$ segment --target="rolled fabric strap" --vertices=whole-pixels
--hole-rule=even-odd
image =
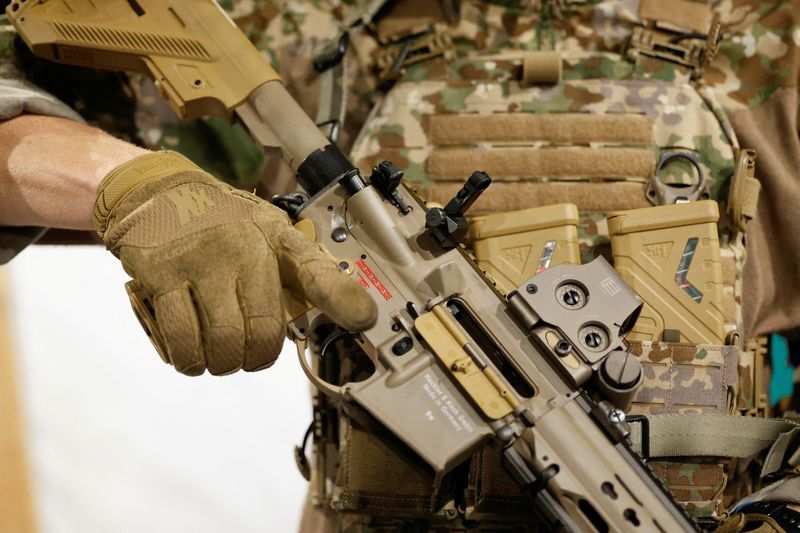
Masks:
[[[525,53],[523,57],[523,83],[527,85],[538,84],[555,84],[560,82],[562,78],[562,59],[560,53],[553,51],[535,51]]]
[[[775,444],[784,433],[791,432],[799,427],[798,423],[783,419],[772,419],[738,416],[701,414],[697,415],[685,415],[672,414],[644,417],[637,417],[630,422],[631,432],[629,439],[634,450],[641,454],[645,450],[645,458],[660,457],[731,457],[744,458],[751,457]],[[647,442],[642,442],[642,434],[648,435]]]

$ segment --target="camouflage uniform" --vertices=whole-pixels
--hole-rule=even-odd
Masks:
[[[792,211],[800,195],[790,165],[800,159],[796,123],[800,6],[795,2],[718,1],[712,4],[722,23],[724,38],[712,63],[699,72],[688,66],[642,54],[625,55],[627,43],[642,19],[638,0],[586,1],[463,1],[455,18],[448,4],[399,0],[369,28],[355,36],[349,51],[347,122],[341,141],[363,171],[382,158],[395,162],[428,199],[441,202],[452,195],[460,181],[479,165],[497,180],[473,211],[473,216],[570,200],[581,208],[579,235],[583,260],[598,254],[610,255],[605,216],[608,211],[650,206],[644,193],[659,148],[680,146],[700,154],[699,167],[709,179],[709,195],[724,202],[739,142],[760,152],[758,174],[763,186],[758,217],[748,227],[749,260],[742,276],[743,255],[738,242],[722,242],[726,263],[725,322],[731,329],[743,321],[752,335],[800,325],[800,309],[792,300],[800,291],[796,267],[800,262],[800,247],[779,230],[797,223]],[[439,526],[449,530],[504,527],[525,529],[527,499],[518,493],[491,452],[482,452],[449,478],[447,486],[433,492],[430,480],[352,423],[337,419],[335,407],[321,405],[316,416],[329,417],[327,461],[332,464],[310,495],[315,504],[339,510],[304,517],[310,531],[321,523],[344,530],[413,530]],[[643,342],[633,344],[645,367],[646,383],[636,398],[635,411],[646,414],[676,413],[763,414],[762,375],[754,371],[757,347],[679,345]],[[280,162],[264,161],[242,134],[213,119],[183,125],[158,98],[149,81],[136,78],[129,83],[118,78],[133,105],[118,105],[113,113],[90,113],[87,97],[77,94],[58,94],[92,122],[147,144],[180,150],[219,176],[249,188],[266,175],[263,193],[292,187]],[[350,2],[241,0],[221,2],[253,42],[276,64],[289,89],[314,116],[320,84],[310,64],[314,51],[331,36],[352,7]],[[654,470],[697,517],[720,518],[726,507],[756,488],[753,461],[679,458],[650,462]],[[434,22],[443,26],[454,46],[447,53],[403,68],[385,91],[376,65],[398,38]],[[647,135],[637,135],[635,120],[618,129],[601,129],[584,138],[514,133],[515,117],[559,115],[631,115],[644,119]],[[524,86],[519,82],[520,53],[538,50],[557,50],[563,62],[562,84]],[[678,161],[663,172],[662,180],[676,185],[691,182],[692,169]],[[360,367],[355,359],[334,372],[351,379]],[[488,121],[470,125],[470,116],[501,117],[492,129]],[[33,74],[38,84],[53,86],[56,78]],[[37,61],[27,57],[27,72],[37,72]],[[737,314],[743,299],[745,316]]]

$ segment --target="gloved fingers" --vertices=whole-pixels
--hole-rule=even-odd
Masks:
[[[371,328],[377,318],[377,308],[371,297],[359,284],[343,271],[320,249],[319,245],[295,229],[289,228],[278,236],[278,257],[282,279],[285,284],[298,292],[321,311],[344,328],[354,331],[362,331]]]
[[[194,302],[200,321],[207,370],[214,375],[223,375],[232,373],[242,368],[244,354],[245,334],[242,313],[237,296],[237,281],[235,275],[219,270],[194,280],[193,289]]]
[[[200,325],[193,302],[188,283],[184,283],[178,288],[155,297],[153,304],[156,320],[161,333],[161,339],[170,362],[178,372],[192,376],[201,375],[205,370],[206,366],[200,330]]]
[[[237,294],[244,319],[245,343],[242,369],[246,371],[257,371],[271,366],[279,355],[285,336],[285,329],[280,280],[276,258],[271,253],[265,262],[254,266],[239,277]]]

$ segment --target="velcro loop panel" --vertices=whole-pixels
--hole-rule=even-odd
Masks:
[[[400,512],[432,512],[436,498],[433,488],[433,476],[419,470],[389,447],[376,436],[351,424],[347,433],[347,452],[343,458],[342,469],[340,473],[343,490],[333,505],[340,510]]]
[[[511,523],[515,518],[535,515],[535,506],[531,495],[520,488],[503,466],[501,454],[496,448],[488,446],[471,458],[468,482],[469,484],[468,497],[473,500],[468,502],[469,516],[479,518],[489,514],[502,516],[505,523]]]
[[[704,34],[709,32],[713,15],[710,5],[706,3],[688,0],[640,0],[639,17],[644,21],[651,21],[662,22]]]
[[[718,505],[716,500],[727,484],[727,478],[724,465],[711,462],[699,462],[687,463],[670,460],[661,461],[651,460],[647,464],[656,476],[665,483],[675,498],[686,506],[688,511],[694,516],[712,516]]]
[[[433,151],[427,161],[428,175],[435,180],[456,180],[461,182],[476,169],[481,169],[497,180],[522,180],[534,178],[579,178],[636,179],[645,182],[653,175],[655,168],[655,158],[652,150],[645,148],[600,148],[574,147],[534,149],[535,148],[495,148],[488,150],[469,148],[453,148]]]
[[[498,212],[507,212],[562,203],[571,203],[576,205],[580,212],[601,212],[636,209],[651,206],[644,194],[645,187],[642,183],[628,182],[598,183],[578,182],[569,183],[561,182],[533,183],[529,182],[494,182],[469,209],[469,214],[475,216]],[[419,192],[428,201],[444,205],[463,187],[461,182],[439,182]]]
[[[649,424],[649,457],[729,457],[748,458],[772,446],[781,435],[798,427],[797,423],[788,420],[708,414],[687,415],[659,415],[647,417],[647,422],[631,423],[630,441],[634,450],[641,454],[642,424]]]
[[[546,141],[554,143],[589,144],[595,142],[629,144],[650,144],[652,140],[653,119],[644,115],[622,114],[597,115],[582,113],[535,114],[526,113],[511,113],[507,114],[475,115],[458,114],[431,115],[429,137],[432,144],[441,146],[470,145],[479,142],[513,142]]]

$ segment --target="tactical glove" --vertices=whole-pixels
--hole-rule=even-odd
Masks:
[[[200,375],[207,369],[216,376],[241,370],[254,371],[269,367],[278,356],[285,334],[283,287],[288,287],[349,330],[365,330],[376,321],[376,306],[367,293],[309,238],[293,228],[286,213],[254,195],[233,188],[216,179],[177,153],[165,151],[140,156],[114,169],[100,184],[94,212],[94,224],[109,250],[120,259],[126,272],[133,278],[127,288],[134,298],[134,307],[163,359],[183,374]]]

